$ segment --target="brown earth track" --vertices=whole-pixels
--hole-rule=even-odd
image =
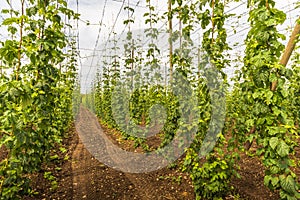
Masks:
[[[194,199],[193,190],[190,183],[184,182],[180,185],[169,180],[163,180],[158,177],[165,176],[171,176],[175,174],[166,174],[169,173],[175,173],[170,170],[166,169],[161,172],[156,172],[145,174],[131,174],[118,171],[105,166],[95,159],[83,146],[80,141],[74,153],[73,162],[73,194],[72,199],[77,200],[77,199],[102,200],[118,199],[127,200],[135,199],[140,200],[146,200],[155,199],[159,200],[168,199]],[[184,190],[188,187],[189,191]],[[90,170],[84,170],[88,168]]]
[[[93,170],[80,174],[73,173],[73,178],[74,190],[73,199],[130,199],[140,199],[144,200],[155,199],[159,200],[162,199],[194,199],[193,189],[187,177],[183,178],[183,183],[180,185],[171,180],[162,180],[161,177],[167,177],[178,176],[181,174],[168,169],[163,169],[159,171],[140,174],[124,173],[107,167],[102,164],[93,157],[85,148],[81,140],[80,140],[73,154],[72,170],[75,172],[81,169],[82,170],[92,166],[100,166],[97,173],[93,173]],[[80,128],[84,122],[86,127],[92,130],[85,130],[87,131],[94,131],[91,129],[97,129],[94,119],[91,118],[85,109],[81,109],[79,120],[76,125]],[[82,138],[86,140],[91,138]],[[98,172],[102,169],[101,173]]]
[[[32,197],[26,197],[25,200],[79,200],[83,199],[90,200],[135,200],[191,200],[195,199],[193,188],[191,181],[187,174],[182,173],[175,169],[164,168],[153,172],[137,174],[128,173],[124,173],[106,166],[95,158],[87,149],[77,131],[74,128],[70,130],[72,137],[64,139],[63,146],[68,149],[66,154],[60,156],[62,162],[52,164],[44,167],[44,171],[52,171],[57,178],[59,186],[56,190],[50,190],[51,186],[49,182],[43,178],[43,172],[32,175],[32,186],[39,194]],[[228,195],[225,199],[234,199],[239,193],[240,199],[247,200],[275,200],[279,199],[278,193],[270,192],[263,184],[263,177],[264,171],[263,167],[257,158],[252,158],[242,154],[239,164],[241,168],[239,172],[242,178],[240,179],[234,178],[231,183],[235,188],[235,194]],[[103,133],[112,143],[127,151],[132,151],[141,152],[142,148],[135,149],[132,141],[128,140],[122,140],[120,135],[113,130],[102,126]],[[79,117],[81,121],[77,121],[76,126],[81,126],[89,129],[88,132],[93,132],[97,127],[97,118],[87,115],[87,110],[82,108]],[[300,149],[296,148],[296,156],[299,161]],[[179,185],[174,179],[180,176],[182,178]],[[155,136],[150,143],[160,142]],[[62,160],[67,155],[71,159]],[[296,169],[297,175],[300,176],[299,169]],[[61,167],[61,170],[57,171],[56,167]],[[85,122],[85,126],[81,125]]]

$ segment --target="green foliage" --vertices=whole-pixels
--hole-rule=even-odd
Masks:
[[[0,83],[0,94],[1,98],[0,107],[0,119],[1,123],[0,128],[1,137],[0,141],[1,147],[5,147],[8,156],[0,162],[0,199],[21,199],[22,195],[30,194],[28,174],[35,172],[41,169],[41,164],[50,160],[49,153],[56,143],[60,143],[64,133],[68,128],[73,118],[72,101],[72,96],[75,79],[75,57],[74,48],[67,53],[62,53],[75,43],[68,40],[63,31],[65,25],[61,20],[59,15],[65,15],[71,18],[77,18],[79,15],[68,9],[65,1],[50,1],[46,4],[41,4],[37,2],[27,1],[21,1],[22,12],[19,15],[17,11],[12,12],[12,17],[5,19],[2,25],[6,26],[8,30],[14,37],[1,43],[0,54],[0,58],[3,64],[2,68],[11,69],[13,72],[9,75],[1,74]],[[15,36],[17,30],[21,36]]]
[[[279,64],[279,58],[283,52],[284,47],[279,41],[286,38],[277,31],[277,26],[281,24],[285,21],[285,14],[281,11],[275,8],[275,2],[270,0],[266,1],[248,1],[251,8],[249,19],[251,27],[246,40],[246,52],[240,78],[233,93],[233,98],[240,101],[233,104],[236,108],[234,115],[235,123],[234,129],[239,133],[244,133],[244,136],[241,134],[240,138],[251,142],[255,141],[259,147],[256,153],[261,159],[266,168],[265,175],[264,184],[273,190],[280,190],[281,199],[295,199],[299,198],[298,190],[299,186],[295,175],[290,168],[294,166],[292,156],[295,146],[296,126],[297,116],[293,115],[294,111],[292,111],[291,106],[294,99],[295,86],[287,81],[293,82],[291,69]],[[277,87],[272,89],[271,85],[277,81]]]
[[[291,88],[290,86],[291,91],[288,95],[289,100],[290,104],[290,110],[294,117],[296,126],[296,131],[298,131],[298,135],[300,135],[300,131],[299,127],[300,121],[299,122],[300,116],[300,88],[299,84],[300,78],[300,66],[299,68],[300,60],[300,55],[299,48],[300,50],[299,43],[300,39],[298,38],[297,42],[296,40],[296,44],[295,53],[293,54],[292,61],[292,73],[291,71],[287,71],[287,75],[289,75],[289,80],[291,83]],[[298,22],[299,23],[300,23],[299,19]]]
[[[228,190],[228,185],[230,181],[229,177],[231,177],[233,171],[225,160],[221,158],[216,158],[211,155],[207,159],[202,166],[198,166],[199,161],[193,163],[195,164],[192,168],[191,178],[192,178],[197,196],[196,200],[197,199],[205,198],[208,199],[220,199],[227,194],[223,192]],[[187,156],[186,161],[189,159]]]
[[[185,158],[183,170],[189,172],[192,179],[196,195],[196,199],[208,198],[209,199],[221,199],[230,191],[229,183],[232,176],[236,174],[234,167],[235,167],[235,161],[238,156],[230,151],[236,148],[236,144],[233,142],[226,143],[224,139],[224,133],[219,133],[218,136],[219,140],[205,158],[206,159],[200,159],[201,153],[199,156],[200,149],[204,146],[209,145],[210,141],[208,140],[203,141],[209,129],[209,125],[212,121],[212,111],[216,111],[224,109],[221,103],[212,108],[211,89],[206,86],[209,84],[217,84],[221,80],[225,83],[227,82],[225,73],[221,70],[226,66],[229,61],[224,58],[224,51],[229,49],[226,39],[227,35],[224,27],[224,23],[227,17],[224,12],[224,4],[220,1],[213,1],[213,4],[208,4],[212,9],[203,11],[202,8],[209,2],[199,2],[195,5],[191,5],[190,12],[194,14],[196,19],[198,19],[202,28],[206,30],[203,35],[202,46],[207,56],[202,58],[204,61],[209,59],[210,63],[214,65],[221,77],[201,66],[199,62],[200,72],[207,77],[199,76],[196,89],[198,98],[198,107],[201,111],[197,134],[194,142],[190,149],[187,151],[187,155]],[[224,93],[226,89],[221,87],[219,92]],[[229,152],[225,155],[226,144]],[[195,10],[196,7],[200,8],[200,12]],[[216,121],[216,126],[219,122]],[[212,98],[218,98],[217,96]]]
[[[95,110],[102,123],[122,131],[124,138],[135,140],[135,147],[142,146],[145,150],[149,150],[145,144],[145,138],[132,137],[132,133],[136,133],[135,126],[147,127],[152,121],[150,110],[152,106],[159,103],[165,108],[167,116],[163,128],[159,131],[162,140],[161,149],[172,141],[181,125],[181,117],[180,108],[188,108],[190,102],[180,104],[179,99],[171,88],[173,83],[167,83],[168,77],[161,76],[161,53],[156,44],[159,32],[156,26],[160,19],[176,19],[178,23],[178,30],[172,30],[170,41],[179,43],[179,47],[174,50],[171,60],[175,71],[180,73],[189,80],[198,99],[197,105],[200,115],[198,124],[189,124],[181,130],[199,129],[191,146],[187,148],[182,168],[189,173],[192,178],[197,198],[222,199],[231,189],[229,182],[233,176],[239,177],[236,171],[238,167],[236,161],[242,151],[248,151],[244,147],[245,142],[256,143],[258,147],[254,156],[260,158],[266,169],[265,173],[264,184],[273,190],[280,190],[281,199],[298,199],[299,184],[296,176],[292,170],[295,166],[293,156],[297,136],[299,135],[299,99],[300,95],[299,82],[299,53],[295,53],[291,69],[279,64],[279,59],[285,46],[279,42],[286,37],[277,31],[277,26],[283,23],[286,19],[285,13],[275,8],[275,2],[271,0],[248,0],[249,20],[251,28],[247,35],[245,55],[232,92],[227,91],[227,77],[223,70],[231,63],[226,57],[226,51],[231,49],[226,41],[227,37],[225,22],[231,15],[225,13],[226,1],[210,0],[192,2],[185,0],[171,0],[173,9],[162,16],[158,15],[150,0],[146,0],[148,11],[144,14],[145,22],[150,27],[144,32],[150,41],[146,52],[141,48],[140,40],[134,40],[130,27],[134,22],[134,10],[127,5],[128,17],[124,22],[128,28],[127,36],[124,45],[124,68],[120,67],[121,56],[116,54],[117,42],[113,39],[114,47],[110,50],[111,63],[104,59],[102,70],[98,72],[94,87],[94,91],[83,99],[88,104],[96,103]],[[199,58],[199,64],[194,67],[192,50],[196,46],[191,39],[191,34],[198,25],[203,31],[201,48],[198,53],[208,55]],[[221,102],[222,98],[226,98],[226,120],[224,128],[221,120],[212,119],[214,111],[221,111],[225,109]],[[205,138],[209,129],[216,130],[222,128],[220,132],[210,137]],[[203,146],[212,149],[207,155],[198,155]],[[119,94],[122,98],[112,101],[114,94]],[[120,90],[118,83],[127,89],[128,93]],[[208,61],[214,66],[217,72],[207,65]],[[274,90],[270,86],[277,81],[277,86]],[[217,144],[212,142],[214,136],[218,138]],[[124,123],[119,125],[116,121],[123,119]],[[166,85],[160,87],[163,77]],[[112,107],[118,112],[113,115]],[[212,104],[219,99],[221,103]],[[145,74],[141,75],[141,68]],[[146,69],[142,68],[143,63]],[[8,45],[17,45],[13,43]]]
[[[44,172],[44,178],[48,180],[48,182],[49,180],[51,184],[51,188],[49,189],[53,190],[56,190],[58,188],[58,184],[55,176],[53,176],[51,172]]]

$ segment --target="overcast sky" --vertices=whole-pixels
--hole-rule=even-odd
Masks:
[[[101,52],[96,51],[97,56],[91,59],[97,38],[99,31],[102,14],[104,14],[98,44],[96,50],[103,49],[109,34],[112,30],[113,24],[116,23],[114,30],[117,34],[116,38],[123,38],[119,36],[124,30],[125,26],[122,21],[127,18],[127,11],[121,8],[122,4],[122,0],[107,0],[105,7],[105,0],[78,0],[79,5],[78,8],[81,15],[81,19],[79,22],[79,42],[82,68],[83,68],[82,73],[83,78],[89,81],[83,85],[86,87],[90,83],[101,60],[100,56]],[[235,3],[230,3],[226,8],[226,12],[234,13],[238,15],[242,14],[242,19],[232,18],[227,22],[226,26],[228,29],[228,42],[233,47],[234,43],[242,44],[250,27],[247,22],[247,15],[246,0]],[[295,10],[295,3],[299,0],[277,0],[277,5],[276,7],[281,9],[287,13],[287,19],[285,24],[278,29],[283,33],[286,34],[288,39],[290,33],[291,27],[293,27],[296,19],[299,15],[299,9]],[[137,5],[138,0],[130,0],[130,6],[136,8],[134,13],[135,24],[130,27],[133,30],[148,28],[144,22],[143,14],[148,11],[146,7],[146,1],[143,0]],[[150,2],[157,8],[156,10],[161,14],[167,10],[167,1],[153,0]],[[76,11],[77,8],[77,0],[68,0],[69,6]],[[233,55],[242,51],[242,45],[237,45],[231,53]],[[20,0],[12,0],[14,9],[20,7]],[[3,27],[0,27],[0,39],[3,40],[6,36]],[[160,40],[161,45],[167,47],[167,40],[162,36]],[[0,0],[0,8],[7,8],[7,4],[5,0]],[[231,25],[235,27],[237,31],[235,34]],[[88,21],[91,25],[86,25]],[[197,34],[201,33],[200,29]],[[127,0],[126,1],[125,6],[127,5]],[[161,27],[159,23],[158,28]],[[118,14],[121,9],[120,15]],[[74,30],[75,33],[78,30]]]
[[[80,21],[80,38],[81,56],[83,57],[90,56],[92,53],[91,49],[94,49],[100,22],[104,6],[104,0],[79,0],[79,9],[81,17],[84,21],[88,21],[92,24],[88,27],[84,22]],[[246,36],[249,29],[249,26],[247,22],[247,15],[246,0],[235,3],[230,3],[226,8],[226,12],[234,13],[242,16],[241,20],[233,17],[226,25],[228,29],[228,42],[234,49],[230,52],[232,55],[236,54],[240,54],[243,50],[242,44]],[[116,20],[119,11],[122,5],[121,0],[108,0],[106,6],[100,39],[97,49],[103,49],[103,45],[107,40],[108,36],[115,21],[116,21],[115,32],[119,35],[124,29],[123,20],[127,18],[127,11],[122,10],[118,19]],[[296,19],[299,15],[299,9],[294,11],[296,0],[277,0],[277,8],[284,10],[287,15],[287,19],[285,24],[279,27],[280,31],[288,36],[289,36],[291,29],[294,25]],[[83,66],[82,75],[85,78],[82,80],[90,80],[92,79],[96,69],[101,61],[97,58],[91,59],[82,59]],[[146,2],[142,0],[135,9],[135,23],[132,27],[132,29],[142,29],[147,27],[144,23],[143,15],[147,10],[145,3]],[[159,10],[159,15],[167,11],[167,1],[152,0],[152,4]],[[158,42],[163,46],[167,46],[166,37]],[[130,0],[131,7],[135,7],[138,1],[136,0]],[[71,0],[70,2],[72,6],[76,7],[75,0]],[[233,74],[233,69],[227,69],[227,72]],[[235,27],[237,31],[235,34],[231,25]],[[90,83],[84,83],[82,87],[86,87]],[[234,43],[239,43],[235,48]],[[201,34],[201,29],[197,31]],[[96,54],[101,54],[101,52],[96,52]],[[162,44],[161,42],[166,42]],[[290,29],[286,28],[290,27]]]

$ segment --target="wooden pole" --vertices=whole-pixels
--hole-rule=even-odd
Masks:
[[[300,24],[298,23],[296,23],[296,25],[293,31],[289,41],[284,52],[280,61],[280,64],[284,66],[285,66],[288,64],[288,60],[289,61],[293,51],[294,51],[296,43],[297,39],[298,40],[300,32]],[[275,91],[277,87],[278,82],[277,81],[273,81],[271,85],[271,91]],[[300,17],[299,19],[296,21],[300,20]]]
[[[172,26],[173,28],[172,21],[172,1],[170,0],[168,0],[168,14],[169,30],[169,56],[170,72],[170,83],[172,83],[173,75],[173,50],[172,33],[173,29]]]
[[[289,61],[293,51],[294,50],[296,45],[296,41],[298,40],[300,32],[300,24],[298,23],[296,23],[296,25],[293,31],[289,41],[283,54],[280,61],[280,64],[284,66],[287,66],[288,61]],[[275,91],[277,87],[278,81],[275,81],[271,83],[271,88],[270,86],[271,91]],[[252,142],[248,142],[245,145],[245,147],[248,151],[251,146],[252,146]],[[256,128],[255,126],[250,130],[250,134],[252,134],[255,132]],[[300,21],[300,18],[299,19]]]

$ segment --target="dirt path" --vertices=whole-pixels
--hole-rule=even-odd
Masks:
[[[76,200],[83,199],[138,199],[139,194],[135,190],[133,186],[124,174],[113,170],[107,167],[96,160],[85,148],[80,140],[73,154],[72,160],[73,188],[73,195],[72,199]],[[127,191],[131,197],[126,198]]]
[[[82,108],[76,126],[77,130],[86,129],[83,131],[91,133],[80,137],[79,142],[74,151],[72,157],[73,190],[73,200],[86,199],[96,200],[121,199],[127,200],[136,199],[142,200],[185,199],[194,199],[193,189],[187,177],[183,177],[180,185],[169,177],[173,177],[180,176],[180,174],[169,169],[164,169],[154,172],[139,174],[124,173],[108,167],[98,161],[91,155],[83,144],[88,141],[96,147],[98,144],[93,144],[93,138],[96,134],[100,135],[105,133],[100,133],[94,118],[89,113],[86,109]],[[113,162],[117,162],[114,158]],[[90,130],[86,130],[87,127]]]
[[[88,188],[87,188],[90,181],[92,177],[90,176],[92,175],[88,168],[84,168],[91,166],[91,160],[87,158],[89,157],[88,153],[84,148],[83,144],[80,142],[76,147],[76,148],[72,156],[72,160],[73,188],[74,194],[73,199],[78,199],[82,198],[83,199],[87,197]]]
[[[136,174],[130,173],[124,173],[107,166],[100,162],[93,156],[105,155],[106,149],[113,145],[117,145],[127,151],[141,151],[141,149],[134,149],[132,141],[124,141],[120,142],[120,136],[112,130],[102,126],[102,133],[99,129],[98,119],[82,107],[76,126],[77,132],[74,127],[69,130],[68,137],[64,138],[63,145],[68,152],[60,153],[59,148],[55,150],[59,155],[59,159],[51,164],[44,166],[42,171],[31,176],[32,182],[32,186],[36,192],[36,195],[24,198],[24,200],[80,200],[84,199],[89,200],[144,200],[195,200],[195,195],[191,181],[187,174],[182,173],[178,170],[165,168],[153,172]],[[244,155],[239,163],[241,167],[240,173],[242,177],[241,179],[234,178],[231,183],[235,188],[236,193],[240,195],[241,199],[262,200],[275,200],[279,199],[278,194],[270,192],[263,184],[263,175],[264,171],[262,166],[257,158],[251,158]],[[44,179],[44,172],[50,172],[55,176],[59,186],[53,191],[50,181]],[[118,157],[113,154],[109,154],[108,160],[115,164]],[[232,194],[224,199],[236,199]],[[86,132],[81,137],[77,130]],[[300,154],[300,149],[297,149],[298,159]],[[93,155],[87,149],[93,149]],[[299,176],[299,170],[297,170]]]
[[[73,154],[72,163],[73,189],[73,194],[72,199],[77,200],[83,199],[96,200],[116,199],[129,200],[133,199],[142,200],[146,200],[189,199],[194,199],[194,196],[192,188],[186,179],[180,185],[170,179],[162,179],[162,177],[174,176],[172,171],[167,169],[157,172],[142,174],[132,174],[120,172],[105,166],[98,161],[85,149],[83,144],[80,141]]]

